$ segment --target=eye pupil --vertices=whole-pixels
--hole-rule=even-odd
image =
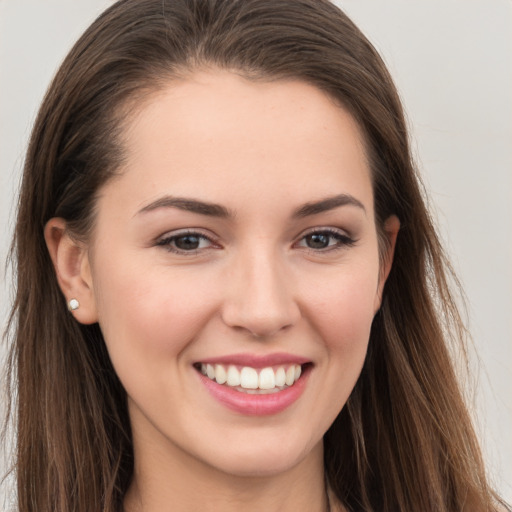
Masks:
[[[320,249],[328,247],[329,243],[330,235],[326,234],[319,233],[315,233],[307,236],[306,238],[306,242],[309,248]]]
[[[175,239],[175,246],[182,250],[194,250],[198,248],[200,243],[200,237],[193,235],[183,235],[185,236],[180,236]]]

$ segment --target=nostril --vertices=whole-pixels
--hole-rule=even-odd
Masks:
[[[239,331],[246,331],[255,339],[269,338],[297,323],[301,316],[300,310],[293,295],[287,287],[284,272],[279,272],[266,261],[266,265],[260,264],[257,269],[247,270],[253,278],[241,279],[233,278],[224,303],[221,314],[223,322],[230,327]]]
[[[263,317],[258,317],[254,315],[250,318],[241,318],[239,317],[237,322],[229,322],[229,318],[223,318],[226,324],[233,329],[242,334],[244,333],[252,338],[260,340],[271,338],[291,328],[295,323],[295,319],[291,319],[287,317],[271,317],[267,316]]]

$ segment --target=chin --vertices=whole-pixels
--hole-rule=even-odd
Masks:
[[[209,458],[211,464],[224,473],[249,478],[261,478],[270,477],[287,472],[300,465],[307,459],[319,457],[323,462],[323,443],[322,439],[312,447],[305,443],[284,443],[279,440],[277,442],[261,443],[244,443],[246,446],[231,446],[221,454],[216,454]]]

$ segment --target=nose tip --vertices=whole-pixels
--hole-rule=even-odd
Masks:
[[[277,318],[269,316],[263,317],[264,316],[256,317],[252,314],[250,318],[238,318],[238,320],[230,322],[229,319],[224,322],[232,328],[248,333],[252,338],[261,339],[270,338],[285,330],[289,329],[294,323],[292,320]]]
[[[229,318],[224,319],[228,325],[234,329],[246,332],[253,338],[260,339],[270,338],[291,327],[295,322],[292,320],[291,315],[279,316],[270,314],[266,315],[256,315],[253,313],[245,316],[238,315],[236,320],[230,321]]]
[[[288,329],[298,322],[301,315],[300,310],[291,290],[290,281],[286,279],[285,274],[282,269],[274,268],[278,265],[267,259],[263,264],[258,267],[247,265],[235,276],[231,275],[228,297],[225,301],[222,314],[224,323],[232,328],[246,332],[255,338],[268,338]]]

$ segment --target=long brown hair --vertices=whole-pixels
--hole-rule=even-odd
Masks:
[[[120,510],[133,470],[133,456],[125,393],[110,362],[99,326],[78,324],[68,312],[42,235],[45,224],[51,217],[63,217],[75,238],[86,240],[94,226],[95,202],[99,189],[115,174],[123,160],[122,133],[124,123],[145,95],[153,93],[170,81],[204,67],[227,68],[254,80],[300,79],[320,88],[348,109],[362,128],[372,172],[377,227],[382,235],[383,221],[392,213],[399,217],[402,227],[397,241],[394,264],[385,287],[382,307],[374,319],[367,358],[362,373],[345,407],[325,435],[325,465],[328,482],[343,505],[350,511],[491,511],[499,500],[488,486],[480,452],[450,358],[450,343],[464,340],[464,329],[448,284],[451,273],[427,210],[419,180],[412,161],[402,107],[392,81],[379,55],[357,27],[328,0],[121,0],[102,14],[76,43],[56,75],[43,102],[32,133],[26,159],[12,252],[18,284],[10,322],[11,349],[9,371],[17,431],[16,470],[19,511],[110,512]]]

